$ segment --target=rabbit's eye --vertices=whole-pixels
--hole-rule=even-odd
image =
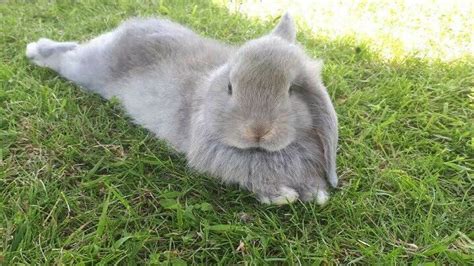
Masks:
[[[288,92],[290,96],[293,94],[296,89],[296,86],[295,85],[291,85],[289,89],[289,92]]]
[[[232,95],[232,86],[230,82],[228,85],[228,94],[231,95]]]
[[[290,96],[295,93],[295,92],[301,88],[302,87],[296,84],[292,84],[290,87],[288,92]]]

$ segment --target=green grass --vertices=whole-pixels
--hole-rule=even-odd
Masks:
[[[311,203],[279,207],[260,205],[249,192],[222,185],[211,177],[204,176],[187,168],[185,160],[142,128],[132,125],[117,103],[103,101],[98,96],[83,92],[51,71],[30,65],[24,56],[25,44],[43,36],[59,40],[85,40],[114,27],[123,19],[135,15],[162,14],[187,25],[202,34],[236,44],[261,35],[273,27],[273,22],[250,19],[207,1],[200,1],[185,5],[178,1],[162,1],[150,5],[112,1],[86,1],[73,5],[66,1],[55,3],[39,2],[32,4],[13,2],[0,4],[0,264],[154,263],[261,264],[265,263],[314,264],[356,263],[361,264],[418,264],[432,262],[439,264],[472,264],[474,260],[473,131],[474,65],[472,57],[465,56],[448,62],[436,59],[424,60],[409,56],[389,60],[378,53],[371,43],[344,36],[330,38],[300,27],[298,39],[311,55],[325,59],[324,80],[334,101],[340,122],[340,145],[338,159],[338,170],[341,185],[325,208]]]

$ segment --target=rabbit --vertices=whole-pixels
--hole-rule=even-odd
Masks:
[[[321,206],[329,200],[329,188],[337,186],[336,157],[338,129],[336,112],[321,77],[322,62],[309,57],[296,42],[296,31],[292,17],[286,13],[275,28],[265,36],[249,41],[239,47],[202,37],[186,27],[166,19],[158,18],[133,18],[125,21],[114,30],[84,43],[70,42],[58,42],[43,38],[26,46],[26,57],[36,65],[49,68],[89,91],[97,93],[106,99],[117,98],[133,121],[165,140],[176,150],[185,154],[190,167],[215,177],[228,184],[235,184],[254,193],[261,203],[281,205],[298,201],[314,201]]]

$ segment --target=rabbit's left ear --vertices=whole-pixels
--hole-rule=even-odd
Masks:
[[[338,138],[338,126],[337,115],[327,90],[322,81],[322,76],[323,61],[319,59],[317,60],[311,59],[307,61],[306,68],[306,81],[303,82],[312,93],[306,98],[310,103],[311,112],[314,117],[313,119],[315,127],[313,131],[314,135],[314,138],[318,140],[323,150],[323,154],[319,161],[322,163],[322,168],[325,172],[328,183],[333,187],[337,187],[338,181],[338,177],[336,171],[336,158]]]
[[[294,43],[296,38],[296,34],[294,22],[292,18],[288,12],[287,12],[281,18],[279,23],[272,32],[271,34],[274,35],[278,36],[288,41],[289,42]]]

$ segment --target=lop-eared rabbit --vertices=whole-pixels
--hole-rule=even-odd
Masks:
[[[216,177],[226,183],[235,183],[255,193],[260,202],[270,204],[285,204],[299,199],[303,201],[315,200],[319,204],[325,204],[329,198],[328,188],[337,186],[336,163],[336,152],[338,135],[336,114],[321,77],[322,61],[310,59],[296,42],[295,26],[291,17],[286,13],[274,30],[267,35],[247,42],[239,47],[228,45],[200,36],[188,28],[165,19],[129,19],[117,28],[84,43],[70,42],[58,42],[43,38],[27,45],[26,55],[34,64],[51,69],[85,89],[99,94],[106,99],[118,98],[128,114],[134,121],[168,142],[175,149],[185,154],[191,167]]]

